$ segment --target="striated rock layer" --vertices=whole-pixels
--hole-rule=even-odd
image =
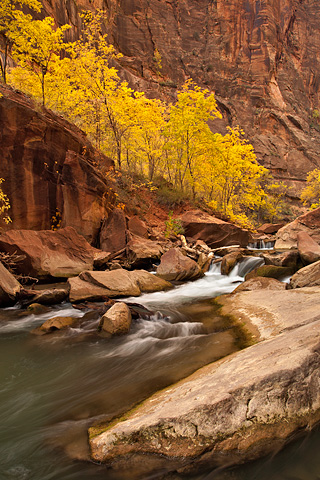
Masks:
[[[77,13],[83,9],[103,8],[108,14],[108,30],[110,40],[124,56],[120,61],[122,75],[136,88],[146,91],[151,96],[175,97],[175,88],[191,77],[200,84],[214,90],[226,124],[241,125],[254,145],[260,162],[270,169],[278,179],[284,179],[294,187],[290,193],[294,196],[300,191],[307,172],[319,165],[317,152],[320,146],[319,121],[318,117],[320,68],[318,57],[320,42],[320,3],[313,0],[232,0],[196,0],[177,1],[153,0],[77,0],[65,3],[61,0],[43,0],[45,13],[54,15],[59,24],[70,22],[74,28],[67,33],[70,38],[76,38],[81,22]],[[161,56],[162,70],[157,64],[154,53],[157,48]],[[217,128],[223,128],[218,121]]]
[[[42,230],[57,226],[61,219],[61,226],[72,226],[90,241],[94,241],[98,234],[102,218],[108,217],[108,212],[114,201],[114,192],[94,166],[98,155],[83,132],[57,115],[45,110],[38,111],[32,102],[22,94],[15,93],[10,89],[0,85],[0,178],[4,178],[3,189],[10,199],[11,208],[10,215],[13,221],[12,227],[19,229],[27,229]],[[112,166],[112,161],[99,154],[99,161],[107,168]]]

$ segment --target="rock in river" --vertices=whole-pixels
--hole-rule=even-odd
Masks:
[[[102,316],[99,327],[103,331],[110,335],[118,335],[128,333],[131,323],[132,319],[130,309],[124,302],[120,302],[116,303]]]
[[[86,271],[81,273],[79,277],[69,279],[68,282],[70,289],[69,297],[71,302],[76,302],[88,300],[93,300],[104,299],[105,297],[138,296],[142,293],[148,293],[158,291],[167,290],[173,286],[164,280],[159,278],[144,270],[128,271],[120,268],[120,269],[109,271]]]

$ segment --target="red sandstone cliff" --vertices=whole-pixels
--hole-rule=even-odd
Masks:
[[[70,22],[74,28],[69,33],[70,37],[75,37],[80,24],[78,13],[81,9],[103,8],[108,12],[110,39],[124,56],[122,60],[122,75],[135,87],[145,91],[152,96],[174,96],[176,85],[180,85],[186,78],[191,77],[200,84],[214,90],[226,122],[241,125],[254,145],[260,162],[270,169],[278,179],[284,179],[295,187],[293,191],[298,192],[307,172],[319,165],[318,154],[320,147],[319,121],[313,118],[313,113],[319,106],[320,64],[318,60],[320,48],[320,3],[313,0],[102,0],[43,0],[46,13],[54,15],[59,24]],[[154,54],[156,47],[162,56],[162,76],[156,73]]]
[[[9,88],[0,86],[0,154],[0,178],[4,178],[3,189],[10,199],[11,206],[10,215],[13,220],[13,227],[19,229],[50,229],[57,209],[61,215],[62,221],[61,226],[72,226],[89,240],[94,242],[100,228],[101,220],[107,218],[108,213],[114,202],[114,194],[112,188],[94,166],[98,154],[88,141],[84,133],[73,125],[46,110],[38,111],[30,100],[22,94],[15,93]],[[99,154],[99,160],[108,168],[113,162]]]

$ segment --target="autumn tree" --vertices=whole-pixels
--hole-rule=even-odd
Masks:
[[[148,99],[143,95],[136,99],[136,125],[132,132],[132,138],[131,142],[133,153],[145,167],[141,169],[148,177],[151,182],[154,178],[159,169],[163,159],[165,142],[164,131],[166,125],[167,113],[167,109],[164,103],[156,99]]]
[[[316,169],[308,173],[307,178],[307,185],[301,194],[301,199],[305,205],[309,205],[312,209],[316,208],[320,206],[320,169]]]
[[[168,141],[167,147],[169,151],[169,155],[168,159],[174,171],[175,183],[177,182],[180,188],[183,189],[190,184],[193,197],[195,198],[196,194],[197,168],[205,147],[206,137],[211,133],[208,122],[216,118],[222,118],[218,110],[214,94],[205,89],[202,89],[193,82],[190,79],[177,94],[177,102],[170,107],[169,118],[166,130]]]
[[[213,134],[212,141],[208,144],[209,154],[207,164],[210,164],[211,180],[213,187],[211,191],[211,199],[209,203],[211,207],[220,211],[231,219],[242,223],[246,223],[246,211],[258,208],[264,195],[260,182],[268,170],[258,164],[252,145],[247,142],[242,131],[238,127],[234,128],[229,127],[227,135]]]
[[[19,34],[16,38],[13,46],[12,53],[15,60],[19,62],[20,67],[30,71],[41,84],[42,102],[45,106],[45,97],[46,93],[45,84],[45,80],[51,63],[57,60],[60,52],[64,47],[63,38],[64,40],[64,32],[71,27],[68,25],[56,28],[54,26],[54,19],[51,17],[47,17],[42,20],[35,20],[24,25],[20,30]]]
[[[1,76],[4,83],[7,81],[7,73],[8,57],[11,49],[17,40],[18,41],[21,30],[25,30],[31,23],[32,19],[31,15],[23,13],[21,10],[22,7],[27,7],[36,12],[40,12],[41,8],[41,3],[37,0],[1,0],[0,5],[0,58]]]

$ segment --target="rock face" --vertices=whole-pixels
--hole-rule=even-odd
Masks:
[[[12,230],[2,234],[0,237],[0,250],[11,254],[15,253],[26,256],[25,260],[17,264],[17,270],[19,273],[43,279],[53,277],[58,278],[76,276],[84,270],[93,269],[94,255],[96,250],[80,235],[71,227],[66,227],[57,231],[45,230],[37,232],[30,230]]]
[[[297,248],[297,237],[298,233],[303,232],[307,232],[316,243],[320,243],[320,207],[296,218],[293,222],[288,224],[279,230],[276,237],[275,249],[284,249]]]
[[[5,268],[0,261],[0,306],[2,307],[13,304],[16,300],[19,293],[20,293],[21,287],[20,283],[16,280],[14,276]]]
[[[224,246],[228,246],[236,244],[240,244],[241,247],[246,247],[250,240],[250,232],[232,224],[219,219],[199,210],[195,210],[184,213],[181,218],[182,226],[185,232],[185,236],[190,237],[196,240],[202,240],[211,248],[216,248]]]
[[[72,38],[76,37],[80,28],[79,9],[103,8],[108,14],[108,30],[110,40],[123,55],[120,66],[123,76],[133,86],[154,95],[175,96],[175,88],[190,78],[214,91],[226,123],[242,126],[255,148],[259,161],[269,168],[276,178],[284,179],[294,187],[291,194],[295,195],[301,188],[307,172],[319,165],[318,154],[320,144],[319,123],[318,119],[320,66],[317,58],[320,42],[320,4],[312,0],[276,0],[272,2],[265,0],[232,1],[218,0],[210,3],[206,0],[179,2],[175,4],[161,0],[133,0],[129,2],[110,0],[78,0],[66,4],[61,0],[44,0],[45,14],[53,14],[60,24],[70,22],[74,29],[67,34]],[[160,54],[162,66],[160,75],[154,54],[156,48]],[[223,128],[219,121],[216,128]]]
[[[10,199],[11,206],[10,215],[13,221],[12,227],[16,229],[30,229],[34,230],[49,229],[61,220],[61,226],[72,226],[90,241],[95,241],[100,227],[101,220],[106,217],[114,201],[114,194],[111,187],[97,171],[94,164],[97,159],[107,168],[112,166],[112,162],[96,152],[86,138],[83,132],[60,117],[48,111],[37,111],[29,99],[21,94],[15,93],[10,89],[0,85],[0,145],[1,149],[0,178],[4,178],[3,189]]]
[[[124,302],[120,302],[115,304],[105,313],[101,319],[100,326],[101,330],[102,330],[110,335],[118,335],[128,333],[131,323],[131,313],[129,308]]]
[[[172,248],[165,253],[161,258],[161,262],[157,269],[157,276],[165,280],[170,281],[184,281],[199,278],[202,274],[201,270],[198,264],[193,260],[186,256],[181,253],[180,249],[176,248]]]

